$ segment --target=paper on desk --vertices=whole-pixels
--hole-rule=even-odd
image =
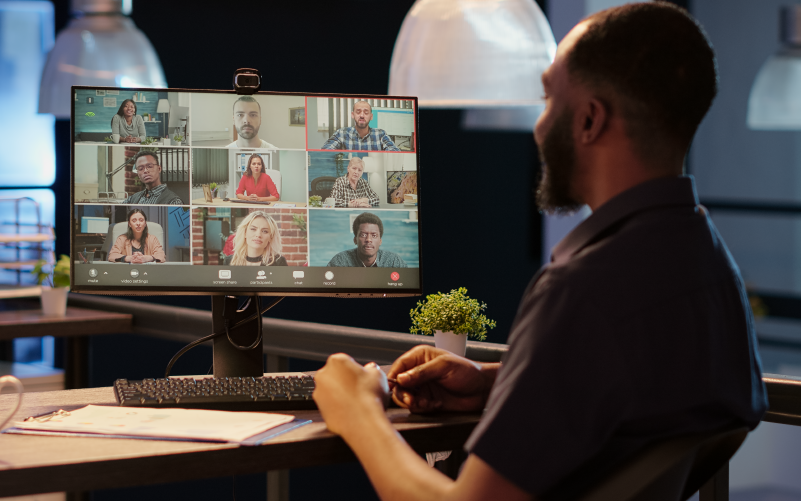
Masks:
[[[274,208],[292,208],[296,207],[296,203],[275,203],[271,206]]]
[[[295,416],[280,414],[170,408],[166,409],[101,406],[90,405],[83,408],[71,411],[69,416],[59,417],[40,422],[34,421],[18,422],[14,424],[19,429],[59,432],[90,433],[109,435],[123,435],[135,437],[157,437],[187,439],[212,440],[226,442],[242,442],[248,438],[292,421]]]

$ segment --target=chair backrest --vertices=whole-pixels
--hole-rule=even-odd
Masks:
[[[116,240],[119,236],[127,232],[127,222],[121,222],[109,225],[107,236],[100,250],[104,252],[103,256],[108,256],[108,253]],[[164,234],[163,227],[159,224],[148,220],[147,226],[148,230],[148,234],[154,235],[165,249],[166,253],[166,247],[164,247]]]
[[[271,179],[275,186],[280,196],[282,193],[282,181],[281,172],[277,170],[269,169],[264,171]]]
[[[658,442],[647,447],[622,464],[604,479],[577,497],[573,501],[684,501],[694,494],[726,464],[743,442],[748,432],[748,428],[741,427],[712,432],[675,437]]]
[[[330,197],[333,186],[337,178],[328,176],[323,176],[313,179],[311,182],[310,196],[321,196],[323,200]]]

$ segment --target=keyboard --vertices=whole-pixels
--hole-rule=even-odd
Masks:
[[[113,386],[116,399],[120,406],[131,407],[147,407],[164,408],[171,407],[239,411],[285,411],[309,409],[317,409],[312,396],[314,389],[314,378],[309,375],[293,376],[243,377],[209,378],[167,378],[137,380],[117,379]]]

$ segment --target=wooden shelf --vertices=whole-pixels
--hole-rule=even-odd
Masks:
[[[0,243],[21,243],[25,242],[36,243],[47,242],[53,240],[53,235],[50,233],[40,233],[36,234],[0,234]]]

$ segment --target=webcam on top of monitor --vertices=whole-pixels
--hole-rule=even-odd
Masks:
[[[259,70],[250,68],[241,68],[234,71],[233,86],[237,94],[246,95],[250,95],[260,90],[261,84],[261,76]]]

